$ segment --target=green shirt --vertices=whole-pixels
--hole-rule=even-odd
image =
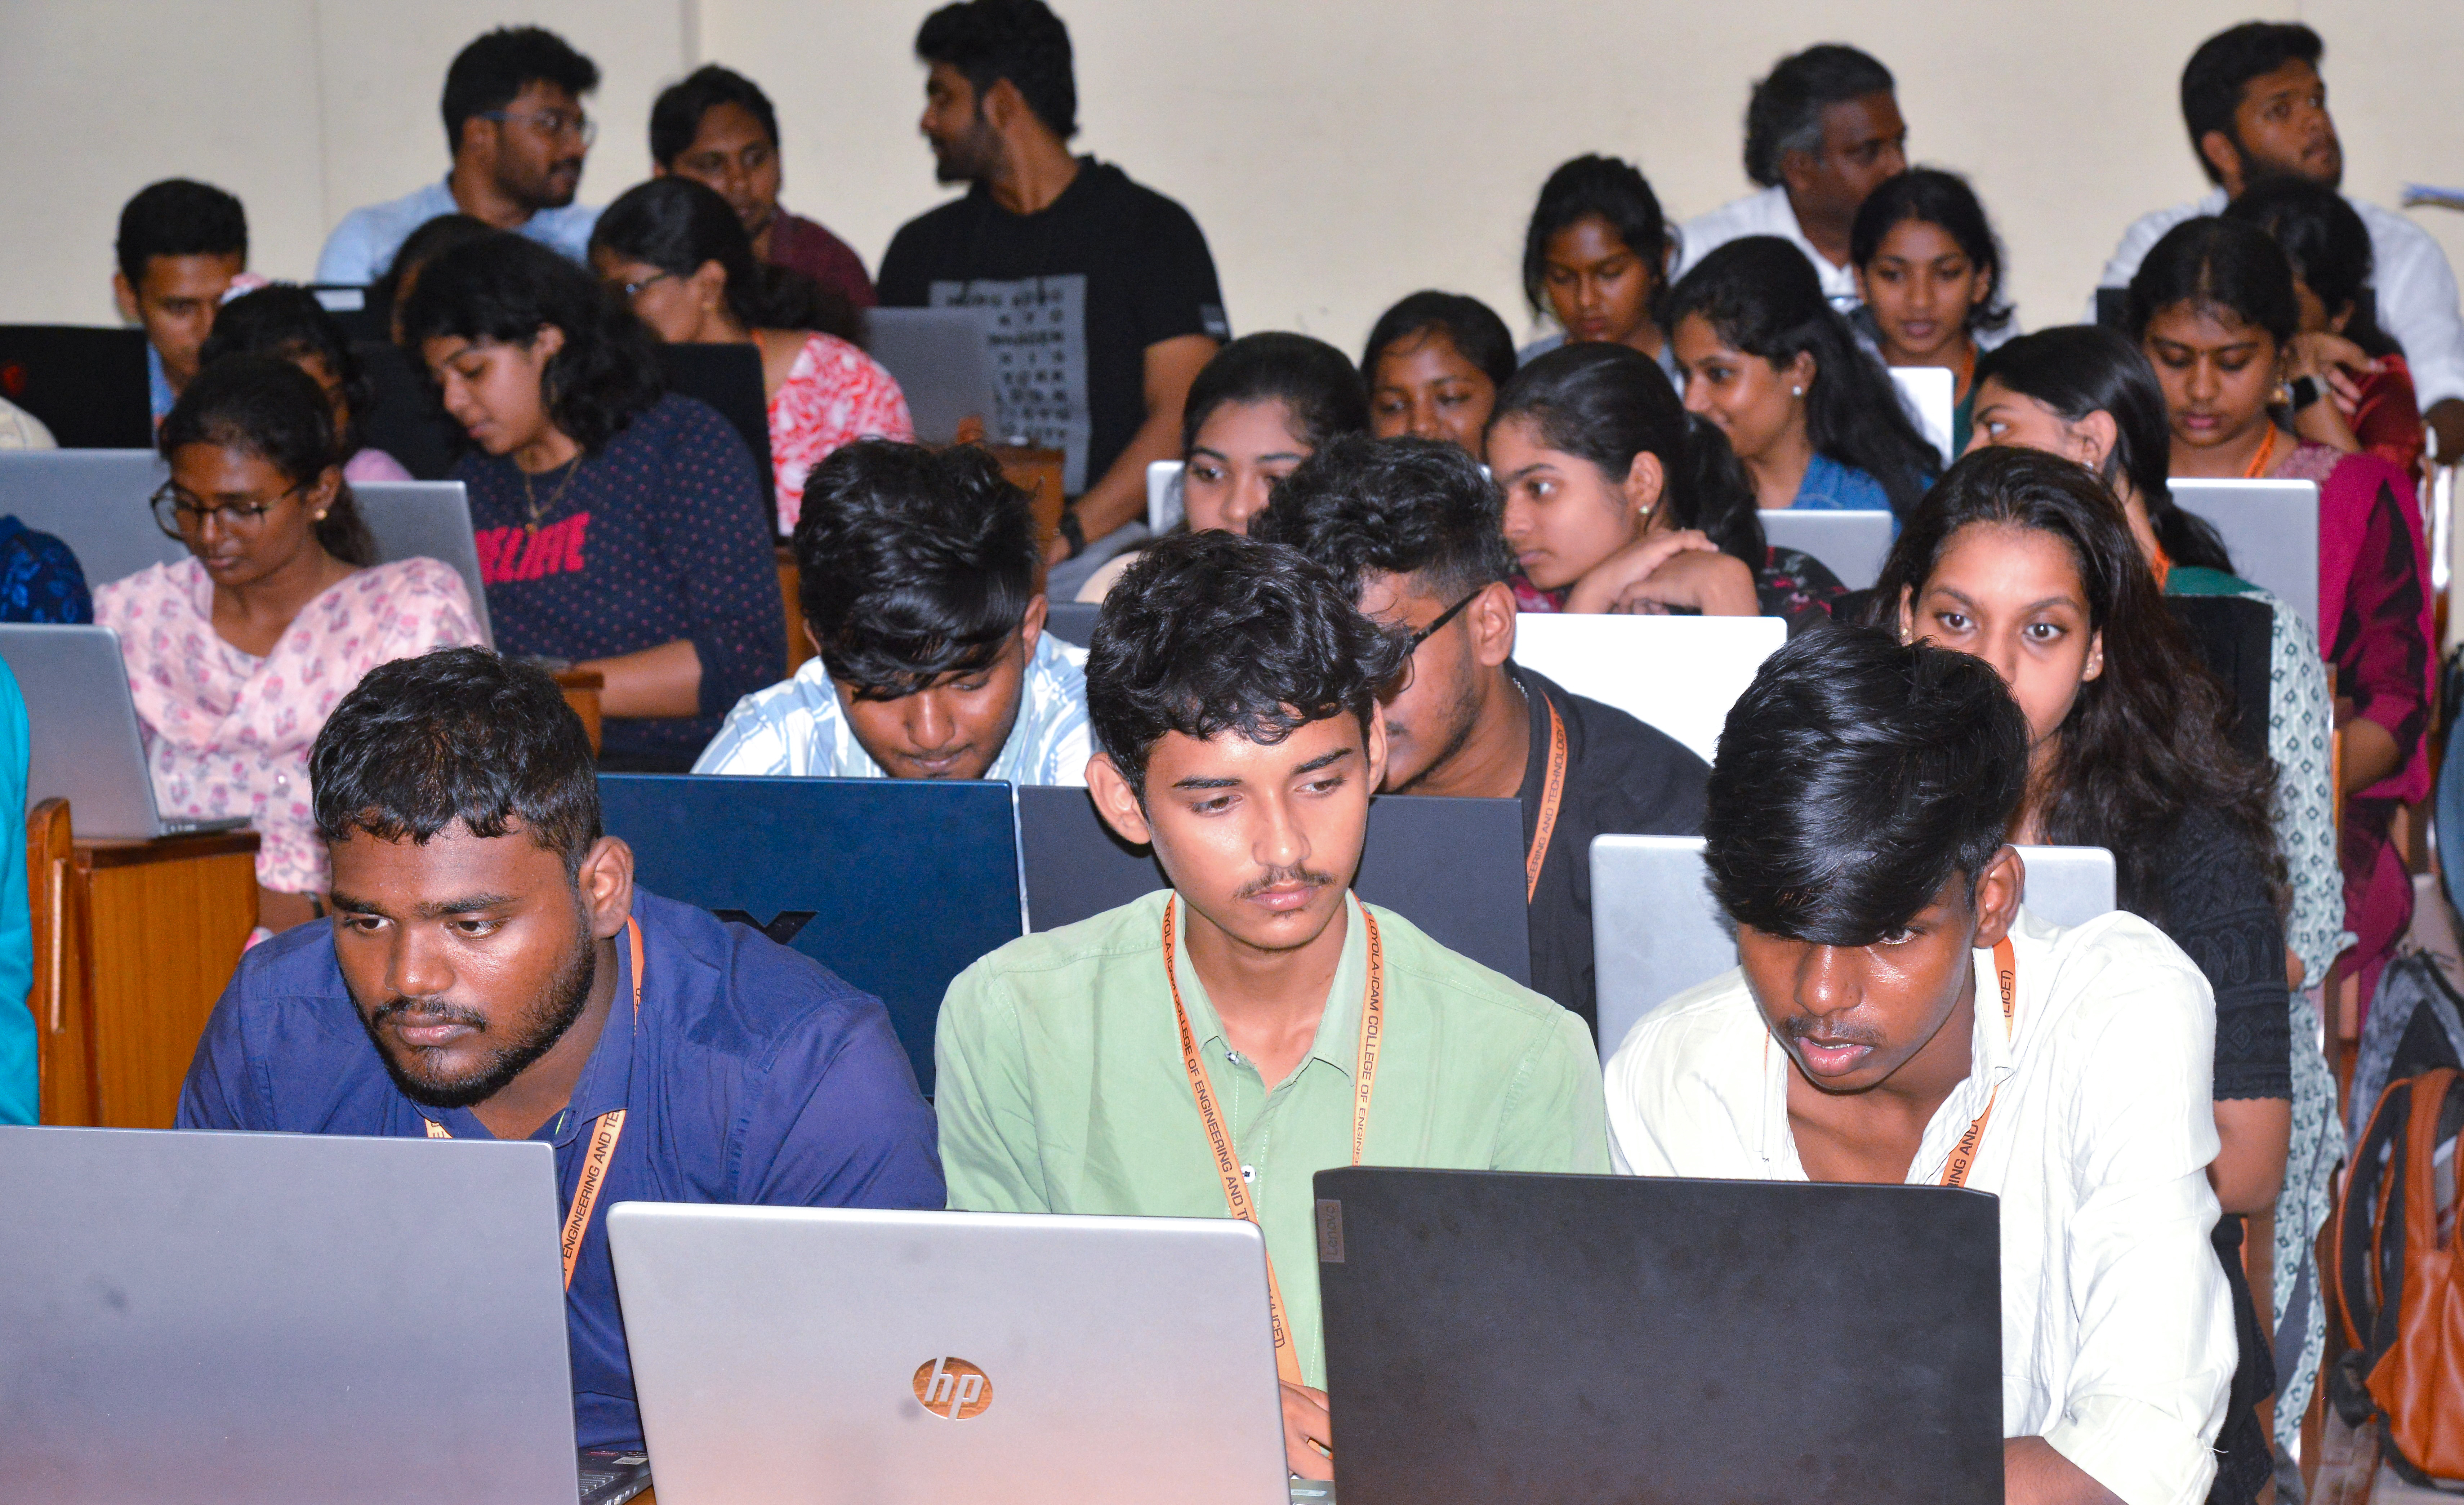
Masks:
[[[1215,1217],[1229,1215],[1184,1067],[1160,952],[1165,890],[1069,927],[1025,936],[981,959],[953,982],[938,1018],[936,1059],[940,1154],[954,1209]],[[1444,948],[1395,913],[1375,909],[1385,961],[1384,1023],[1363,1163],[1421,1167],[1604,1173],[1608,1168],[1601,1072],[1584,1023],[1551,1001]],[[1193,1034],[1245,1169],[1308,1383],[1325,1384],[1311,1184],[1315,1171],[1348,1164],[1367,942],[1356,898],[1347,900],[1345,945],[1309,1056],[1271,1092],[1248,1060],[1234,1053],[1182,943],[1175,963]]]

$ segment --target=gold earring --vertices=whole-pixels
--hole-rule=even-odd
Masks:
[[[328,514],[324,511],[320,511],[315,515],[313,521],[320,522],[326,520]]]

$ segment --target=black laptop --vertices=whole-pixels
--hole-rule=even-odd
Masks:
[[[63,449],[151,449],[153,431],[145,336],[138,329],[59,325],[0,324],[0,395],[43,422]]]
[[[1734,1505],[1762,1501],[1970,1505],[2003,1498],[1998,1200],[1979,1192],[1937,1188],[1340,1167],[1315,1176],[1327,1371],[1341,1505],[1400,1505],[1463,1499]]]

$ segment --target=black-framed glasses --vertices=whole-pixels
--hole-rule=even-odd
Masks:
[[[296,485],[267,500],[227,503],[203,507],[180,491],[175,482],[166,482],[149,497],[149,505],[160,530],[172,539],[185,540],[202,534],[207,519],[218,519],[226,528],[241,531],[253,530],[276,504],[305,488]]]
[[[1408,651],[1414,652],[1430,637],[1444,627],[1488,588],[1484,585],[1461,598],[1427,625],[1414,632],[1408,640]]]
[[[524,123],[551,138],[558,138],[569,131],[578,136],[585,149],[595,143],[599,124],[583,112],[569,113],[554,108],[545,108],[521,114],[503,109],[476,112],[477,118],[499,122]]]

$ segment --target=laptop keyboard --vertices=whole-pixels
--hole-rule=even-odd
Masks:
[[[581,1450],[578,1456],[579,1505],[621,1505],[650,1487],[651,1481],[646,1453],[637,1450]]]

